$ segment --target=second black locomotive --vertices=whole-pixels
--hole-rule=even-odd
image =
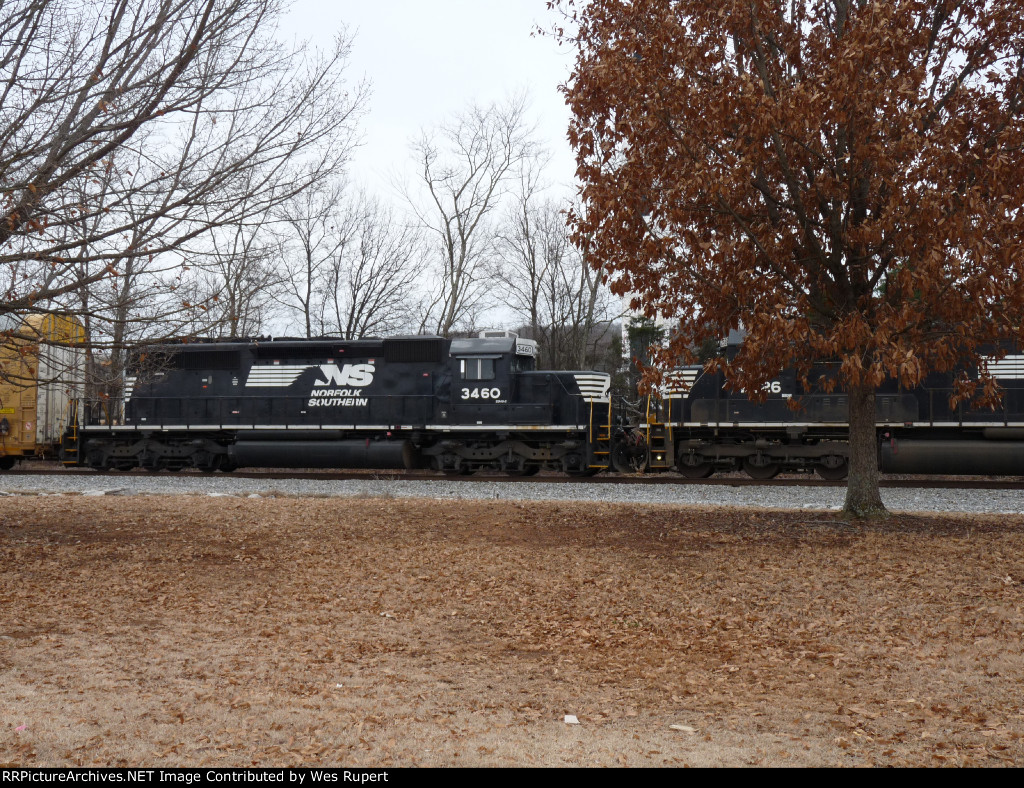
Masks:
[[[848,401],[843,390],[826,391],[819,381],[837,376],[839,363],[814,364],[806,386],[792,370],[783,371],[765,385],[763,402],[728,389],[722,373],[706,372],[702,366],[682,367],[670,373],[660,396],[651,399],[642,427],[646,451],[632,457],[634,466],[660,470],[674,469],[691,478],[705,478],[717,472],[742,470],[752,478],[769,479],[784,471],[812,471],[826,479],[844,479],[848,470]],[[962,401],[954,407],[950,403],[954,388],[954,373],[932,373],[917,387],[907,388],[890,379],[877,389],[875,399],[879,465],[881,472],[915,474],[1024,475],[1024,357],[1017,348],[1004,348],[1005,356],[988,360],[988,369],[1003,390],[1002,405],[996,409],[980,407],[974,402]],[[742,335],[735,331],[722,345],[721,352],[732,360],[742,343]],[[977,379],[977,368],[965,371]]]

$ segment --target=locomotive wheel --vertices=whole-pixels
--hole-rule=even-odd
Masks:
[[[833,481],[839,481],[847,477],[849,469],[849,465],[847,459],[836,455],[831,455],[822,458],[822,462],[816,466],[815,470],[818,476],[824,480]]]
[[[535,475],[540,471],[540,466],[536,465],[528,466],[518,469],[510,469],[505,471],[506,475],[514,477],[526,477]]]
[[[14,466],[16,462],[15,457],[8,455],[0,458],[0,470],[6,471],[7,470],[11,470]]]
[[[680,455],[677,461],[677,469],[681,475],[687,478],[698,479],[710,477],[714,472],[714,466],[709,462],[700,454],[688,452]]]
[[[634,451],[627,443],[621,442],[614,447],[612,454],[612,467],[616,472],[625,474],[638,473],[642,473],[646,468],[646,452],[642,446],[640,451]]]
[[[562,459],[562,470],[568,475],[574,477],[587,477],[592,476],[599,472],[602,468],[591,468],[585,464],[585,460],[583,456],[577,453],[572,453],[565,455]]]
[[[452,476],[467,475],[471,472],[465,470],[465,466],[461,459],[456,455],[452,454],[436,455],[432,463],[434,470],[440,471],[444,476]]]
[[[762,455],[755,455],[743,459],[743,468],[745,472],[750,478],[758,480],[768,480],[777,476],[780,471],[779,464],[770,462],[768,458]]]
[[[222,459],[221,455],[207,455],[198,459],[196,467],[201,473],[214,473],[220,467]]]

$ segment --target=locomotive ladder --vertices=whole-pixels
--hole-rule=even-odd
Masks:
[[[79,440],[79,425],[78,410],[79,403],[77,399],[73,399],[68,402],[65,421],[66,428],[61,440],[60,460],[64,466],[78,466]]]
[[[595,470],[609,469],[611,462],[612,418],[612,411],[611,398],[609,397],[606,410],[593,400],[590,401],[590,414],[588,428],[588,437],[591,450],[591,456],[588,468]]]
[[[653,397],[647,396],[647,412],[645,422],[645,436],[648,452],[648,468],[669,469],[674,465],[672,428],[671,424],[667,424],[657,421],[656,414],[651,413],[651,405]]]

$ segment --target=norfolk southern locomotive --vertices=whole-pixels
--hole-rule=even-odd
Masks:
[[[790,369],[765,384],[766,399],[760,403],[726,389],[722,374],[705,372],[701,366],[684,367],[670,372],[660,397],[651,399],[640,431],[643,439],[615,445],[615,464],[662,471],[673,467],[686,477],[705,478],[718,471],[744,470],[751,478],[768,479],[783,471],[814,471],[825,479],[844,479],[848,469],[848,404],[844,392],[824,393],[816,381],[836,375],[838,364],[821,363],[814,366],[807,389]],[[890,380],[875,392],[880,471],[907,474],[1024,475],[1024,355],[1014,348],[1003,359],[990,362],[989,369],[1003,390],[1002,406],[996,410],[980,408],[968,401],[952,408],[953,374],[931,374],[915,389],[902,388]],[[722,347],[729,358],[734,357],[743,338],[735,332]]]
[[[722,375],[694,366],[673,370],[659,396],[649,398],[639,422],[627,427],[611,405],[609,375],[598,372],[537,371],[535,342],[506,334],[469,339],[426,337],[349,341],[337,339],[178,343],[148,348],[140,353],[121,400],[80,401],[60,446],[65,464],[110,469],[230,471],[238,467],[379,468],[430,468],[454,475],[489,470],[524,476],[545,468],[582,476],[608,469],[627,472],[676,470],[686,477],[703,478],[719,471],[744,470],[751,478],[768,479],[783,471],[815,472],[828,480],[847,475],[847,402],[843,392],[823,393],[815,380],[835,373],[834,364],[816,365],[806,390],[793,372],[783,372],[767,384],[763,403],[726,389]],[[952,375],[931,375],[917,388],[906,390],[889,381],[876,396],[880,467],[883,472],[907,473],[1024,475],[1024,356],[1015,351],[988,366],[1005,392],[1001,409],[994,412],[965,403],[951,409]],[[734,356],[741,338],[734,334],[722,349]]]
[[[585,476],[609,467],[611,435],[610,376],[596,372],[536,371],[536,342],[505,334],[471,339],[423,337],[349,341],[339,339],[200,342],[153,346],[139,353],[121,402],[82,402],[75,425],[66,433],[63,450],[65,463],[101,469],[232,470],[238,467],[367,468],[430,468],[454,474],[487,469],[527,475],[544,468]]]

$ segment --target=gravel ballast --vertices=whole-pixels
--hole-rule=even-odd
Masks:
[[[209,495],[307,497],[372,497],[472,500],[533,500],[746,507],[788,509],[839,510],[846,491],[840,487],[677,485],[554,483],[537,482],[508,484],[444,479],[428,480],[362,479],[357,480],[259,479],[226,476],[172,475],[151,476],[130,474],[116,479],[70,473],[66,476],[28,475],[0,479],[0,491],[8,494],[151,495]],[[882,499],[890,511],[1024,514],[1024,493],[1017,490],[967,490],[963,489],[883,488]]]

